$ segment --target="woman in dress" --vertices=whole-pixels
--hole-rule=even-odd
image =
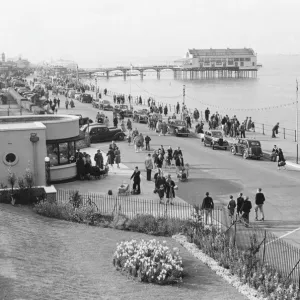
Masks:
[[[120,151],[118,147],[117,146],[114,152],[115,159],[115,163],[116,163],[118,168],[121,168],[119,167],[120,159]]]

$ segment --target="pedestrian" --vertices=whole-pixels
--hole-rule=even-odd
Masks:
[[[191,118],[188,114],[185,119],[186,119],[187,127],[187,128],[191,128]]]
[[[150,144],[149,144],[151,140],[151,139],[147,134],[144,140],[145,140],[146,151],[150,151]]]
[[[180,112],[180,106],[179,102],[177,102],[176,109],[176,114],[179,114]]]
[[[121,128],[122,132],[124,132],[125,134],[126,130],[124,120],[122,120],[121,124]]]
[[[262,217],[260,221],[264,221],[264,215],[263,206],[265,201],[265,197],[263,193],[261,188],[260,187],[257,191],[255,198],[255,204],[256,204],[255,208],[256,218],[255,216],[255,221],[258,221],[258,209],[260,212]]]
[[[167,205],[169,202],[172,206],[173,204],[173,200],[175,197],[175,182],[171,179],[171,175],[169,173],[166,180],[165,188],[167,201]]]
[[[212,211],[214,208],[214,204],[213,199],[209,196],[209,192],[206,192],[206,196],[203,200],[201,208],[202,211],[203,209],[204,214],[205,224],[208,225],[208,219],[210,216],[210,222],[212,225]]]
[[[162,129],[162,124],[161,120],[158,120],[157,124],[156,125],[156,131],[159,135],[160,137]]]
[[[184,161],[182,155],[179,154],[175,160],[176,172],[178,176],[180,172],[184,166]]]
[[[286,161],[284,157],[283,152],[281,148],[279,148],[278,151],[278,170],[281,170],[282,166],[285,170],[286,169],[285,164],[286,166]]]
[[[276,162],[279,150],[278,149],[276,145],[274,145],[274,146],[271,153],[270,158],[271,161]]]
[[[168,149],[167,148],[167,152],[166,167],[167,165],[170,169],[171,165],[173,156],[173,151],[170,145]]]
[[[113,166],[115,157],[114,156],[114,149],[113,149],[110,147],[107,153],[107,163],[111,165],[112,168]]]
[[[243,211],[242,218],[244,221],[244,223],[245,227],[249,227],[249,218],[250,212],[252,208],[252,204],[250,200],[249,201],[249,197],[246,197],[245,199],[242,207],[241,209],[242,213]]]
[[[128,139],[128,146],[132,145],[131,144],[132,138],[129,132]]]
[[[140,175],[140,171],[139,171],[137,166],[136,165],[134,172],[131,177],[130,179],[133,179],[133,193],[135,194],[139,194],[141,193],[140,184],[141,180]]]
[[[104,125],[107,127],[109,127],[109,120],[107,116],[106,116],[104,120]]]
[[[231,219],[231,222],[233,225],[234,221],[234,217],[236,205],[235,199],[234,201],[232,194],[230,197],[230,200],[228,206],[227,206],[230,219]]]
[[[113,120],[114,127],[117,127],[118,125],[118,119],[116,115]]]
[[[162,154],[160,153],[159,153],[155,161],[155,164],[158,169],[162,169],[164,159]]]
[[[241,209],[243,205],[244,202],[243,193],[239,193],[237,200],[237,213],[239,217],[242,213]]]
[[[273,127],[272,132],[272,138],[276,138],[276,135],[274,134],[278,134],[279,124],[279,122]]]
[[[119,163],[120,165],[121,159],[121,155],[120,151],[118,147],[117,146],[114,152],[115,162],[117,164],[117,168],[120,168]]]
[[[65,105],[66,109],[68,109],[69,103],[68,99],[65,100]]]
[[[168,108],[166,104],[164,108],[164,113],[165,117],[166,117],[168,113]]]
[[[241,136],[241,138],[245,138],[245,124],[243,123],[242,122],[239,129]]]
[[[94,159],[95,163],[98,168],[103,169],[103,156],[100,150],[97,150],[97,152],[94,157]]]
[[[183,156],[182,152],[180,148],[181,147],[176,147],[178,148],[174,151],[173,156],[174,160],[176,160],[179,155]]]
[[[130,119],[128,119],[127,122],[127,130],[130,131],[132,130],[132,124]]]
[[[205,119],[208,124],[209,121],[210,109],[209,111],[208,107],[205,111]]]
[[[151,174],[153,167],[153,163],[150,152],[147,156],[147,157],[145,161],[145,167],[147,175],[147,181],[151,181]]]

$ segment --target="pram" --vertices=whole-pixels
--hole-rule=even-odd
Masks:
[[[178,174],[177,177],[180,180],[178,181],[184,182],[188,180],[189,172],[189,166],[187,163],[186,166],[181,169]]]
[[[124,182],[118,187],[118,195],[121,196],[128,196],[130,193],[130,187],[128,183]]]
[[[96,179],[100,179],[101,173],[101,171],[99,167],[95,166],[91,166],[89,175],[94,178]]]

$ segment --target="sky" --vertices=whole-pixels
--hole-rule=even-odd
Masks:
[[[300,10],[300,0],[179,0],[49,0],[14,0],[1,2],[0,32],[0,53],[5,52],[7,57],[21,56],[35,63],[42,61],[62,59],[68,59],[76,61],[80,67],[95,67],[145,61],[167,61],[184,56],[189,48],[238,48],[251,47],[259,54],[293,54],[300,53],[300,29],[298,17]]]

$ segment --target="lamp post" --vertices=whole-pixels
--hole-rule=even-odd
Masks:
[[[298,108],[299,110],[298,103],[298,82],[296,78],[296,163],[298,164],[299,151],[298,136],[299,136],[298,131]]]
[[[97,83],[97,79],[95,76],[95,97],[97,100],[97,88],[98,90]]]
[[[45,160],[45,174],[46,182],[46,186],[50,186],[51,179],[50,174],[50,159],[49,157],[45,157],[44,162]]]

